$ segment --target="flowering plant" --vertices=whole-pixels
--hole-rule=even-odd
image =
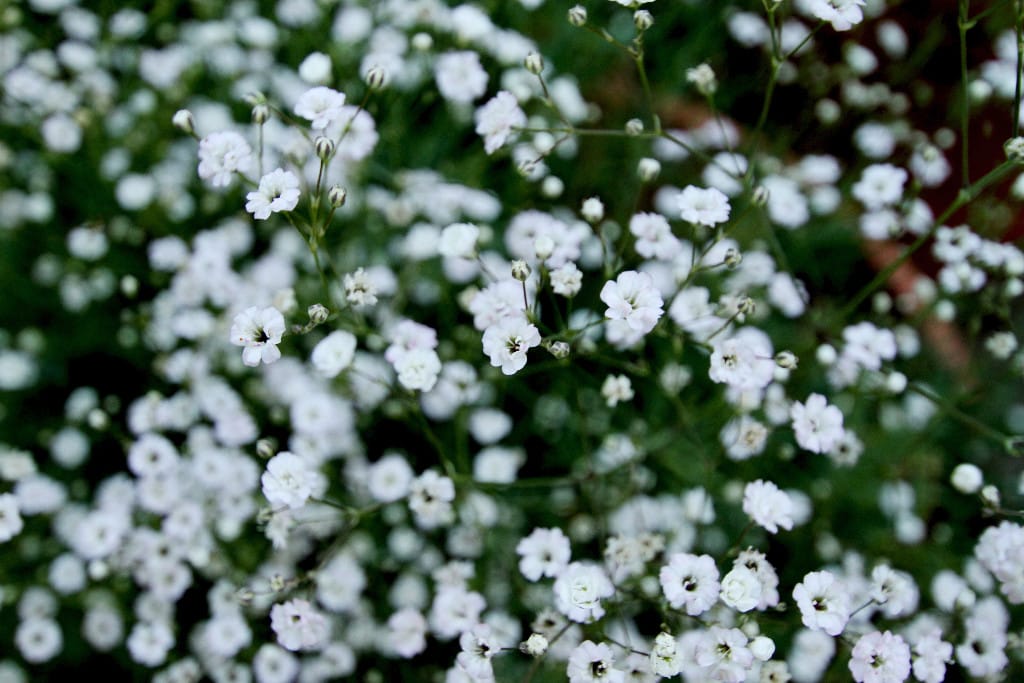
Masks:
[[[1012,680],[1023,671],[1024,483],[1016,459],[1024,453],[1023,353],[1015,335],[1024,270],[1014,219],[1024,192],[1021,90],[1024,2],[1009,0],[936,17],[918,46],[910,3],[844,0],[544,3],[279,0],[272,9],[242,0],[144,12],[128,7],[92,9],[64,0],[31,0],[0,15],[2,221],[0,367],[0,610],[13,612],[0,628],[0,682],[66,674],[83,664],[163,681],[496,680],[879,681]],[[958,83],[932,75],[951,45],[959,55]]]

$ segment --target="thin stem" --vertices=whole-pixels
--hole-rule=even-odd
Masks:
[[[1022,85],[1022,72],[1024,72],[1024,0],[1018,0],[1015,21],[1017,57],[1016,64],[1016,78],[1012,128],[1013,132],[1012,137],[1016,138],[1019,134],[1020,105]]]
[[[884,268],[865,286],[857,294],[840,313],[841,320],[849,317],[863,301],[887,281],[897,269],[901,266],[932,237],[936,231],[951,215],[978,196],[984,189],[1000,180],[1017,166],[1014,162],[1005,161],[971,186],[960,191],[957,197],[933,223],[931,227],[903,251],[900,255]]]
[[[970,185],[969,172],[968,132],[969,116],[969,83],[967,69],[967,47],[966,38],[969,27],[968,20],[969,0],[959,0],[959,12],[958,25],[960,40],[960,62],[962,93],[961,126],[962,166],[962,185],[965,189]]]
[[[959,409],[951,402],[940,396],[931,390],[918,383],[912,383],[907,388],[913,392],[931,401],[948,415],[976,431],[980,434],[997,442],[1001,445],[1005,444],[1009,436],[971,416]]]

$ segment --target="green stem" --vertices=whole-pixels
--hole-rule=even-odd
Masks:
[[[1017,51],[1016,56],[1016,74],[1015,93],[1012,126],[1012,137],[1016,138],[1019,134],[1020,105],[1022,85],[1022,71],[1024,71],[1024,0],[1018,0],[1015,20],[1016,44]]]
[[[908,386],[909,390],[931,401],[948,415],[986,437],[1003,445],[1007,442],[1009,436],[971,416],[955,406],[952,402],[945,399],[926,387],[917,383],[913,383]]]
[[[969,0],[959,0],[959,12],[958,25],[960,41],[960,63],[962,94],[961,126],[962,166],[962,186],[966,189],[970,184],[969,171],[968,130],[970,109],[969,102],[969,82],[967,70],[967,47],[966,38],[969,27],[968,20]]]

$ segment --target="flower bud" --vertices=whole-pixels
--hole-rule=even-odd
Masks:
[[[728,268],[736,268],[742,261],[742,253],[736,249],[731,247],[726,250],[723,261]]]
[[[263,459],[271,459],[276,453],[276,446],[272,439],[264,438],[258,440],[256,444],[256,450],[259,457]]]
[[[604,218],[604,206],[600,199],[596,197],[585,199],[581,207],[581,214],[586,221],[592,224],[596,224]]]
[[[586,9],[580,5],[576,5],[568,11],[568,19],[570,24],[577,27],[581,27],[586,24],[588,17]]]
[[[981,488],[980,494],[983,504],[992,508],[1000,508],[1001,500],[998,489],[993,485],[987,485]]]
[[[544,65],[542,56],[537,51],[532,51],[524,58],[524,66],[526,70],[533,74],[538,75],[543,71]]]
[[[339,185],[333,185],[328,192],[328,200],[333,208],[340,208],[346,203],[347,195],[347,191]]]
[[[538,259],[543,261],[550,257],[554,250],[555,244],[552,238],[547,235],[541,235],[534,240],[534,246],[535,254]]]
[[[532,633],[527,640],[520,644],[520,651],[533,657],[539,657],[545,654],[549,645],[548,639],[540,633]]]
[[[644,129],[643,123],[639,118],[634,118],[627,121],[625,125],[625,131],[627,135],[633,136],[637,136],[643,133]]]
[[[557,359],[563,359],[569,356],[571,350],[569,344],[564,341],[556,341],[550,343],[547,347],[548,351]]]
[[[705,63],[692,68],[688,69],[686,75],[687,81],[694,85],[700,94],[710,98],[717,90],[717,79],[715,73],[709,65]]]
[[[385,87],[388,82],[388,73],[386,69],[379,65],[374,65],[364,74],[364,79],[368,87],[372,90],[379,90]]]
[[[753,313],[756,308],[756,304],[752,297],[746,296],[742,296],[737,304],[737,308],[740,313],[745,315]]]
[[[788,350],[784,350],[776,354],[775,359],[776,364],[780,367],[787,370],[791,370],[796,368],[798,364],[798,358],[794,353]]]
[[[1019,136],[1007,141],[1004,145],[1004,150],[1008,160],[1018,164],[1024,164],[1024,137]]]
[[[335,152],[335,142],[328,137],[320,136],[314,140],[314,149],[317,157],[323,161],[328,160]]]
[[[754,657],[759,661],[766,662],[771,658],[775,651],[775,644],[773,640],[765,636],[756,636],[750,643],[749,648]]]
[[[752,201],[755,206],[763,207],[767,204],[769,197],[769,192],[767,188],[762,185],[759,185],[753,189]]]
[[[660,162],[653,158],[645,157],[638,162],[637,171],[638,176],[642,182],[652,182],[656,180],[661,170],[661,166]]]
[[[311,323],[318,325],[323,323],[329,318],[329,309],[318,303],[308,306],[307,313]]]
[[[983,473],[976,465],[969,463],[961,463],[954,468],[950,478],[950,482],[957,491],[966,494],[973,494],[978,492],[981,488],[983,484]]]
[[[412,36],[411,44],[414,49],[420,52],[428,52],[433,46],[434,41],[432,37],[429,33],[419,32]]]
[[[252,110],[252,121],[258,125],[262,125],[270,118],[271,112],[269,105],[264,101],[259,101],[254,104]]]
[[[186,109],[180,109],[173,115],[172,120],[173,125],[187,135],[195,135],[195,122],[193,113]]]
[[[637,10],[634,14],[633,18],[635,26],[638,32],[643,32],[650,28],[655,23],[652,14],[646,10]]]
[[[513,278],[521,282],[525,282],[531,274],[531,270],[528,264],[524,260],[518,259],[511,262],[511,273]]]

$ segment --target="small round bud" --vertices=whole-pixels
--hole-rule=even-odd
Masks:
[[[541,261],[545,260],[551,256],[556,246],[553,239],[548,235],[539,235],[534,241],[534,248],[536,257]]]
[[[368,69],[364,77],[365,82],[371,90],[379,90],[385,87],[388,82],[388,73],[386,69],[379,65],[375,65]]]
[[[773,640],[765,636],[757,636],[749,643],[749,648],[754,657],[758,660],[764,662],[768,661],[773,655],[775,651],[775,644]]]
[[[753,313],[756,309],[756,304],[752,297],[746,296],[740,297],[737,307],[739,312],[744,315]]]
[[[555,176],[546,176],[541,184],[541,191],[544,196],[548,198],[557,198],[564,192],[564,182],[559,178]]]
[[[432,37],[429,33],[423,32],[419,32],[412,36],[411,44],[414,49],[420,52],[428,52],[433,46],[434,42]]]
[[[836,123],[839,119],[842,113],[841,107],[836,101],[827,98],[818,101],[815,107],[815,113],[821,123],[827,126]]]
[[[247,587],[244,587],[237,590],[235,594],[235,597],[239,604],[246,606],[251,604],[255,597],[254,591]]]
[[[661,170],[661,165],[658,160],[648,157],[644,157],[638,162],[637,171],[638,176],[642,182],[652,182],[656,180]]]
[[[569,356],[571,349],[569,344],[564,341],[554,341],[547,347],[549,352],[557,359],[563,359]]]
[[[533,159],[529,159],[518,162],[517,166],[517,171],[519,175],[525,178],[529,178],[534,172],[537,165],[537,161]]]
[[[957,596],[954,602],[954,605],[957,610],[965,611],[973,607],[976,602],[977,596],[973,590],[964,588]]]
[[[531,274],[531,268],[524,260],[518,259],[511,262],[511,273],[513,278],[521,282],[525,282]]]
[[[794,353],[788,350],[784,350],[776,354],[775,359],[776,364],[780,367],[787,370],[795,369],[798,365],[798,358]]]
[[[993,485],[984,485],[981,490],[980,493],[983,504],[992,508],[999,508],[1001,501],[1000,495],[998,489]]]
[[[319,136],[314,140],[314,149],[317,157],[323,161],[327,160],[334,154],[336,146],[333,140],[327,137]]]
[[[274,443],[271,439],[263,438],[257,441],[256,446],[257,455],[263,459],[271,459],[276,453],[276,447]]]
[[[287,580],[281,574],[275,574],[270,577],[269,584],[270,589],[275,592],[281,592],[287,587]]]
[[[580,5],[576,5],[568,10],[568,22],[574,26],[579,27],[584,26],[587,22],[588,17],[586,9]]]
[[[885,384],[886,389],[891,393],[897,395],[903,393],[907,386],[908,382],[907,377],[902,373],[897,371],[893,371],[886,377]]]
[[[708,64],[704,63],[687,70],[686,75],[687,81],[695,86],[699,93],[707,97],[712,96],[717,90],[717,78],[713,70]]]
[[[762,207],[767,204],[769,197],[769,190],[762,185],[759,185],[754,188],[752,195],[752,201],[755,206]]]
[[[543,58],[537,51],[532,51],[524,58],[524,66],[526,70],[533,74],[538,75],[542,73],[544,66]]]
[[[329,309],[323,305],[318,303],[314,303],[307,308],[307,313],[311,323],[318,325],[323,323],[329,318]]]
[[[124,275],[120,281],[120,288],[122,293],[127,297],[131,298],[135,297],[138,292],[139,287],[139,283],[138,279],[131,275]]]
[[[93,429],[99,431],[105,430],[109,424],[109,418],[105,412],[97,408],[95,408],[87,414],[87,424]]]
[[[252,121],[258,125],[261,125],[270,119],[271,112],[269,106],[265,103],[259,103],[254,105],[252,111]]]
[[[1007,141],[1004,145],[1004,150],[1008,160],[1018,164],[1024,164],[1024,137],[1019,136]]]
[[[582,204],[581,209],[581,214],[586,221],[592,224],[596,224],[604,218],[604,206],[600,199],[596,197],[587,198]]]
[[[521,652],[533,657],[539,657],[545,654],[549,645],[548,639],[543,635],[539,633],[532,633],[527,640],[521,643],[519,647]]]
[[[636,27],[637,31],[642,32],[652,27],[654,23],[654,19],[651,13],[646,10],[637,10],[634,14],[633,18],[635,27]]]
[[[87,569],[88,574],[91,579],[95,581],[101,581],[109,576],[110,570],[109,564],[103,560],[96,559],[89,562]]]
[[[836,349],[832,346],[828,344],[823,344],[816,349],[816,359],[821,365],[830,366],[836,362],[838,355]]]
[[[631,136],[637,136],[643,133],[644,129],[644,125],[642,121],[636,117],[627,121],[625,125],[625,132]]]
[[[740,265],[743,258],[741,252],[734,248],[731,247],[726,250],[723,261],[728,268],[734,268]]]
[[[347,191],[342,187],[338,185],[333,185],[328,191],[328,199],[332,207],[337,208],[344,206],[347,198]]]
[[[176,111],[172,118],[172,124],[187,135],[195,135],[195,121],[193,113],[186,109],[181,109]]]
[[[950,481],[954,488],[958,491],[965,494],[973,494],[978,492],[981,488],[983,484],[983,473],[976,465],[969,463],[961,463],[955,467],[950,477]]]

